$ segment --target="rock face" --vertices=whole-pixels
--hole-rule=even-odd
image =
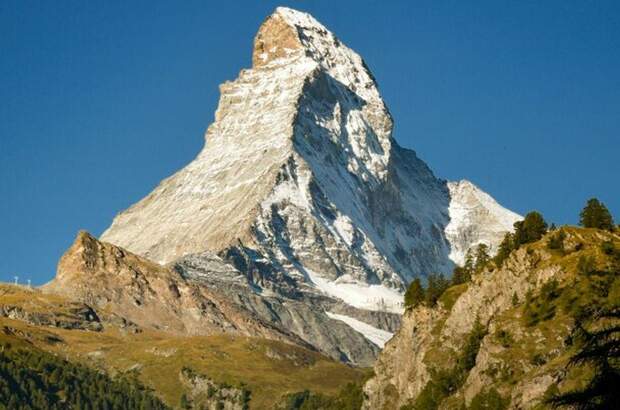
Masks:
[[[60,294],[74,300],[81,301],[96,309],[101,317],[107,320],[121,319],[140,327],[157,329],[179,334],[204,335],[227,333],[260,336],[267,338],[305,344],[291,333],[276,328],[270,324],[250,315],[246,311],[227,301],[223,296],[187,281],[179,272],[154,263],[113,245],[101,242],[85,232],[80,232],[74,244],[61,258],[55,279],[43,287],[43,292]]]
[[[206,335],[229,333],[283,341],[319,351],[337,360],[363,366],[371,366],[379,350],[376,345],[341,321],[331,319],[325,312],[331,311],[360,316],[375,326],[394,331],[400,323],[398,315],[388,313],[360,311],[331,298],[316,294],[303,294],[295,300],[274,295],[265,295],[249,283],[244,274],[218,256],[210,253],[186,257],[167,267],[154,263],[114,245],[99,241],[85,232],[81,232],[70,249],[61,258],[55,279],[43,287],[43,292],[63,295],[69,299],[79,301],[95,308],[103,322],[136,331],[144,328],[155,329],[180,335]],[[0,314],[4,311],[13,312],[0,306]]]
[[[399,311],[403,287],[416,276],[451,270],[452,258],[457,259],[471,245],[484,240],[495,247],[501,233],[511,229],[516,215],[498,206],[493,200],[467,182],[451,185],[435,177],[431,170],[411,151],[400,147],[392,137],[392,118],[378,91],[377,83],[363,60],[310,15],[286,8],[279,8],[262,24],[255,39],[252,69],[242,70],[237,80],[223,84],[215,120],[206,133],[206,146],[193,162],[163,182],[145,198],[118,216],[101,238],[159,263],[170,263],[182,257],[210,250],[221,255],[232,254],[273,266],[270,273],[250,276],[254,286],[284,294],[321,291],[359,308]],[[478,201],[460,193],[459,186],[470,186]],[[450,220],[457,211],[458,223]]]
[[[555,297],[565,289],[571,289],[576,282],[575,266],[579,258],[594,255],[601,260],[600,249],[601,243],[606,241],[620,244],[620,237],[611,233],[562,228],[566,235],[564,252],[550,251],[546,245],[548,237],[513,252],[500,269],[486,270],[474,276],[471,282],[448,289],[435,308],[420,306],[406,311],[399,330],[382,351],[374,367],[375,376],[367,382],[364,388],[367,398],[363,409],[390,410],[413,403],[431,378],[431,369],[447,370],[454,366],[455,359],[463,350],[465,343],[477,320],[487,331],[482,340],[473,367],[467,371],[460,387],[440,403],[440,409],[459,408],[464,403],[469,404],[474,396],[493,387],[510,403],[510,409],[534,408],[540,402],[548,388],[564,373],[570,347],[564,344],[571,327],[571,319],[561,310],[557,302],[546,300],[547,306],[558,305],[546,318],[533,324],[527,324],[523,317],[529,298],[538,298],[544,285],[555,281],[559,289]],[[591,303],[592,295],[584,297]]]
[[[378,91],[377,83],[362,59],[307,13],[279,7],[261,26],[255,39],[251,69],[242,70],[236,80],[221,85],[221,96],[215,119],[207,130],[205,147],[190,164],[162,182],[151,194],[117,216],[99,241],[84,232],[60,262],[57,277],[45,289],[71,296],[109,314],[105,321],[119,320],[133,328],[147,327],[183,334],[239,333],[284,340],[312,347],[336,359],[359,365],[370,365],[381,347],[399,325],[404,287],[415,277],[434,272],[448,272],[470,246],[483,241],[494,247],[518,216],[504,209],[470,183],[449,184],[435,176],[413,151],[399,147],[392,135],[392,118]]]

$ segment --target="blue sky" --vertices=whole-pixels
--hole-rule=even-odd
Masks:
[[[220,82],[236,78],[239,70],[250,65],[253,35],[264,18],[278,5],[286,5],[310,12],[364,57],[375,76],[396,123],[394,134],[400,144],[416,150],[438,176],[448,179],[470,179],[497,198],[500,203],[520,213],[536,208],[555,223],[576,223],[578,213],[587,197],[600,197],[620,220],[620,1],[516,1],[512,2],[412,1],[205,2],[201,1],[88,2],[78,1],[44,2],[6,0],[0,3],[0,280],[10,280],[15,273],[41,284],[53,277],[57,260],[82,228],[99,235],[110,223],[114,215],[144,196],[162,179],[189,162],[202,148],[204,131],[213,118]]]

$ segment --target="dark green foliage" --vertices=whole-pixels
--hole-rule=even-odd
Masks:
[[[517,221],[514,225],[515,230],[514,237],[514,249],[518,249],[521,245],[538,241],[547,231],[547,224],[541,214],[535,210],[526,215],[523,221]]]
[[[505,235],[502,241],[499,246],[498,251],[496,255],[493,260],[495,264],[499,267],[501,267],[505,259],[507,259],[511,252],[515,249],[514,236],[512,233],[508,232]]]
[[[530,362],[531,364],[535,366],[542,366],[546,364],[547,363],[547,359],[546,358],[543,354],[539,353],[536,353],[531,357]]]
[[[489,250],[489,246],[481,242],[476,249],[476,254],[475,271],[478,272],[482,271],[490,261]]]
[[[435,306],[437,302],[440,297],[449,286],[449,281],[441,274],[432,274],[428,276],[428,284],[425,293],[425,304],[430,307]]]
[[[185,393],[181,396],[180,403],[180,408],[183,409],[189,409],[190,407],[189,401],[186,394]]]
[[[577,270],[580,275],[590,275],[596,271],[596,259],[592,256],[581,256],[578,261]]]
[[[450,369],[445,370],[441,369],[430,369],[431,379],[425,386],[411,406],[412,409],[419,410],[436,410],[444,399],[457,391],[464,383],[470,370],[474,367],[476,358],[480,347],[481,342],[487,332],[485,328],[477,320],[468,336],[460,354],[456,359],[456,364]]]
[[[564,251],[564,241],[566,237],[566,235],[564,231],[563,230],[559,230],[549,237],[548,241],[547,242],[547,248],[551,250],[558,250],[562,252]]]
[[[407,290],[404,297],[405,308],[415,307],[424,302],[425,298],[425,291],[423,287],[419,278],[417,278],[412,281]]]
[[[427,279],[428,284],[426,288],[423,287],[420,280],[416,278],[409,286],[405,294],[405,308],[412,308],[422,304],[431,307],[435,306],[438,300],[444,292],[450,285],[450,282],[441,274],[430,274]]]
[[[561,290],[556,280],[550,280],[542,286],[538,296],[533,297],[530,291],[526,296],[526,299],[523,311],[523,321],[526,326],[533,326],[543,321],[549,320],[555,316],[557,304],[557,300],[561,294]]]
[[[571,342],[577,346],[577,353],[570,358],[568,366],[587,366],[594,370],[594,375],[588,382],[584,388],[555,395],[547,401],[555,407],[561,407],[565,406],[577,409],[620,409],[620,393],[618,389],[620,385],[620,307],[616,306],[611,308],[606,307],[599,310],[592,316],[584,320],[577,318],[575,326],[571,334]]]
[[[12,410],[27,409],[147,409],[159,410],[169,408],[135,380],[127,377],[114,380],[103,374],[81,365],[71,363],[48,353],[33,349],[13,348],[9,345],[2,345],[0,349],[0,409],[8,409]]]
[[[489,263],[491,260],[489,253],[489,246],[481,242],[476,248],[471,248],[467,251],[464,266],[457,266],[454,268],[451,283],[452,286],[469,282],[473,274],[481,272]]]
[[[469,410],[503,410],[507,408],[510,403],[510,399],[505,399],[500,395],[496,389],[492,388],[490,390],[482,391],[477,394],[472,400],[469,407]]]
[[[519,300],[518,296],[516,292],[514,292],[512,298],[511,302],[514,307],[518,306],[519,302]]]
[[[469,282],[471,279],[471,272],[469,271],[464,267],[459,266],[455,266],[454,270],[453,268],[453,273],[451,281],[451,285],[453,286]]]
[[[439,406],[444,399],[457,391],[462,384],[461,380],[459,380],[459,374],[453,370],[431,370],[431,378],[416,398],[411,409],[418,410],[434,410],[439,408]]]
[[[587,228],[595,228],[613,231],[614,227],[613,219],[609,211],[606,206],[595,198],[591,198],[583,209],[580,214],[580,224]]]
[[[615,248],[614,243],[611,241],[606,241],[601,244],[601,251],[605,254],[609,256],[610,256],[614,255],[617,251]]]
[[[510,332],[506,330],[500,329],[495,334],[495,336],[498,342],[505,348],[511,347],[514,342],[514,340]]]
[[[328,396],[311,392],[307,390],[302,392],[294,393],[289,395],[284,398],[284,402],[278,408],[285,410],[359,410],[363,404],[364,396],[362,388],[362,383],[347,383],[340,391],[336,397]]]

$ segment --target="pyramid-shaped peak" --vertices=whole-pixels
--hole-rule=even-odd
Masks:
[[[313,32],[330,40],[334,43],[335,37],[320,23],[309,14],[285,7],[278,7],[262,24],[255,38],[253,56],[253,67],[260,67],[278,59],[296,57],[302,55],[313,56],[312,49],[316,52],[316,47],[310,44],[313,36],[308,37],[304,32]]]

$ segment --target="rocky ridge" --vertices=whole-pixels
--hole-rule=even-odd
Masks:
[[[375,376],[364,385],[367,396],[363,409],[392,409],[411,405],[431,379],[433,370],[450,369],[477,321],[487,330],[476,353],[475,365],[468,372],[462,386],[439,403],[439,408],[458,408],[464,403],[469,405],[473,397],[491,388],[496,388],[509,403],[509,409],[533,408],[541,402],[548,388],[556,384],[566,372],[565,367],[570,347],[564,343],[571,327],[571,320],[560,307],[561,302],[553,302],[551,318],[527,325],[523,317],[528,299],[537,296],[546,284],[557,283],[558,295],[574,286],[578,276],[576,267],[580,258],[592,256],[604,267],[609,257],[600,252],[601,243],[606,241],[620,248],[620,237],[608,232],[570,228],[562,228],[566,235],[564,242],[565,251],[552,251],[545,246],[550,236],[513,252],[500,268],[488,269],[473,277],[471,283],[452,287],[445,292],[437,306],[432,308],[422,305],[408,311],[404,314],[401,328],[385,347],[374,366]],[[576,303],[567,297],[564,307]],[[591,303],[590,296],[586,296],[586,303]]]

